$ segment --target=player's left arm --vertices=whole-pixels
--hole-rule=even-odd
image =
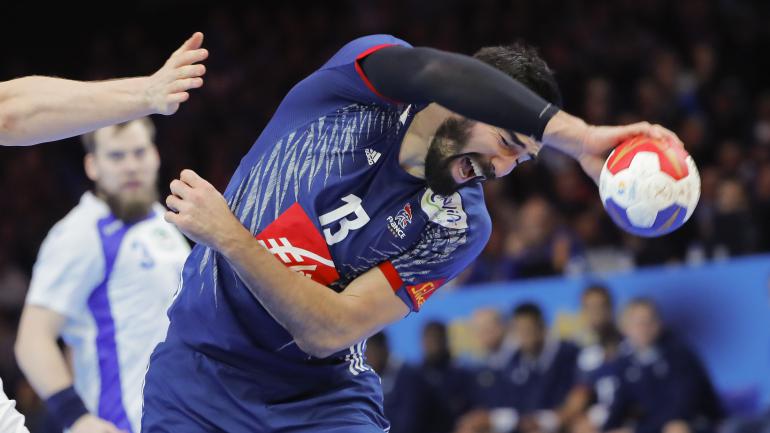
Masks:
[[[197,31],[174,52],[170,56],[162,67],[150,76],[88,82],[41,76],[29,76],[0,82],[0,146],[26,146],[65,138],[85,133],[99,128],[153,114],[169,115],[175,113],[181,104],[189,98],[189,90],[202,86],[206,67],[199,63],[207,58],[208,51],[202,48],[203,34]]]
[[[340,293],[290,270],[267,250],[259,245],[254,237],[231,212],[223,196],[208,182],[190,170],[183,170],[179,179],[171,182],[171,193],[165,201],[171,210],[164,217],[197,243],[203,244],[221,253],[229,262],[249,289],[271,315],[277,321],[291,334],[299,348],[311,355],[322,358],[348,347],[380,330],[387,325],[407,315],[409,308],[393,291],[389,282],[379,268],[371,269],[354,280]]]
[[[473,119],[530,136],[542,144],[558,149],[578,160],[586,173],[598,182],[598,177],[608,152],[625,139],[641,134],[660,139],[668,139],[682,145],[676,134],[660,126],[644,122],[620,126],[594,126],[562,110],[545,100],[521,83],[499,70],[470,56],[424,47],[411,48],[400,46],[390,46],[378,50],[359,60],[363,72],[380,94],[388,98],[406,103],[421,103],[434,102],[454,112]]]

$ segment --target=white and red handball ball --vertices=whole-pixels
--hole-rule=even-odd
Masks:
[[[637,136],[623,142],[614,149],[603,166],[600,176],[599,189],[601,199],[605,208],[614,222],[624,230],[635,235],[646,237],[656,237],[672,232],[684,224],[691,216],[698,202],[700,195],[700,177],[696,166],[691,156],[680,146],[674,143],[645,136]]]

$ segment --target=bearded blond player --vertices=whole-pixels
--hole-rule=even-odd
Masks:
[[[151,114],[171,115],[188,99],[190,90],[202,86],[206,67],[199,63],[207,58],[208,51],[202,48],[203,34],[197,31],[179,47],[155,73],[147,76],[96,82],[84,82],[52,77],[30,76],[0,82],[0,146],[26,146],[65,138],[88,132],[101,127],[132,120]],[[0,431],[12,433],[27,433],[23,416],[15,410],[14,402],[5,396],[0,380]]]

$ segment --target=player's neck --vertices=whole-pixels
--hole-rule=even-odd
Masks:
[[[399,162],[403,169],[413,176],[425,179],[425,160],[430,144],[437,129],[453,112],[435,103],[431,103],[427,107],[416,114],[409,127],[401,144],[399,155]]]

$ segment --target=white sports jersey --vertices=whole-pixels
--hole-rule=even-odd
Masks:
[[[89,411],[115,424],[118,428],[135,433],[140,429],[143,381],[150,356],[156,344],[164,339],[168,324],[166,311],[179,284],[181,270],[190,249],[182,235],[162,218],[165,210],[159,203],[153,207],[153,216],[128,226],[113,216],[105,203],[87,191],[82,197],[79,204],[49,232],[40,249],[26,302],[30,305],[42,306],[64,315],[66,320],[60,335],[73,350],[74,385]]]
[[[29,431],[24,424],[24,416],[19,413],[15,408],[15,401],[9,400],[3,391],[2,385],[2,381],[0,378],[0,432],[5,433],[29,433]]]

